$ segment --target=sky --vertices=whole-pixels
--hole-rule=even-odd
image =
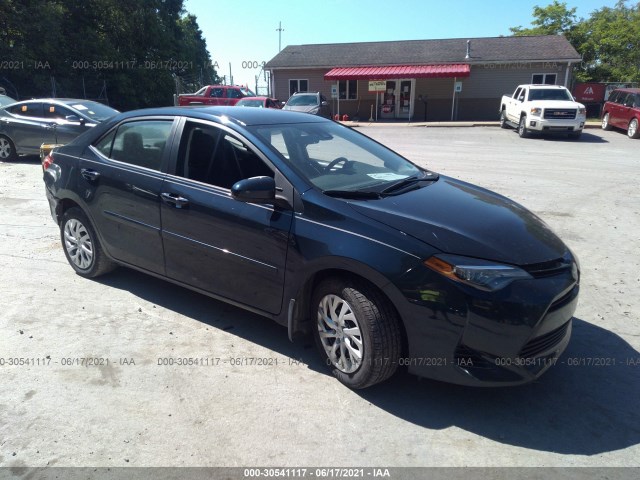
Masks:
[[[288,45],[450,38],[493,37],[510,34],[510,26],[530,26],[534,6],[548,6],[553,0],[457,0],[453,1],[415,0],[324,0],[315,1],[259,0],[222,1],[218,0],[185,0],[185,10],[196,16],[218,74],[225,77],[228,84],[230,71],[235,85],[246,85],[255,90],[256,78],[259,74],[259,86],[266,85],[259,68],[278,53],[280,33],[282,49]],[[569,8],[577,7],[577,18],[587,18],[592,11],[605,7],[613,7],[618,0],[565,0]],[[280,21],[283,31],[278,32]]]

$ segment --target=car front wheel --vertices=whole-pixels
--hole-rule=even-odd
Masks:
[[[519,125],[518,128],[518,135],[522,138],[526,138],[528,135],[528,131],[526,127],[526,116],[522,115],[520,119]]]
[[[347,279],[333,278],[321,282],[314,292],[312,304],[315,310],[312,314],[316,317],[316,326],[313,330],[317,345],[323,358],[335,377],[346,386],[355,389],[365,388],[388,379],[396,371],[401,350],[401,336],[397,314],[386,298],[374,289],[363,282]]]
[[[3,135],[0,135],[0,160],[5,161],[11,161],[16,159],[17,155],[15,147],[12,141],[7,137]]]
[[[106,257],[102,249],[96,234],[87,217],[81,209],[74,207],[66,211],[63,216],[60,226],[62,243],[65,255],[69,263],[78,275],[88,278],[93,278],[108,272],[114,269],[115,265],[110,259]]]
[[[629,138],[635,139],[640,138],[640,132],[638,128],[638,119],[633,118],[630,122],[628,126],[627,134]]]
[[[605,114],[602,119],[601,128],[604,130],[611,130],[611,127],[609,121],[609,113],[605,113]]]

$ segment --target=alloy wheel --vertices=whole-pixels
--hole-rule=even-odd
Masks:
[[[353,309],[349,303],[336,295],[330,294],[323,297],[320,301],[318,308],[317,326],[321,343],[332,365],[344,373],[354,373],[362,364],[364,353],[364,347],[360,327]]]
[[[91,238],[85,226],[77,219],[71,218],[66,223],[64,227],[64,244],[70,259],[77,267],[83,270],[90,268],[94,255],[93,247]]]
[[[12,155],[12,148],[11,144],[8,139],[4,138],[5,137],[0,137],[0,159],[4,159],[2,160],[9,159]]]

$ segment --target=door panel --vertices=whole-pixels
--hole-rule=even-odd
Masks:
[[[52,123],[43,117],[43,107],[42,103],[27,103],[15,105],[9,110],[13,115],[3,117],[2,128],[12,139],[19,153],[38,153],[40,146],[51,132],[53,132],[53,127]]]
[[[272,313],[279,313],[281,309],[289,233],[292,221],[292,212],[279,210],[269,205],[258,205],[240,202],[232,198],[229,188],[237,180],[274,172],[258,170],[266,166],[248,165],[259,157],[236,137],[231,144],[229,133],[216,126],[186,121],[174,170],[179,176],[168,175],[162,187],[164,201],[161,207],[162,231],[167,276],[223,297]]]
[[[162,159],[169,157],[165,145],[171,133],[172,121],[162,120],[150,120],[126,123],[119,126],[116,131],[106,135],[94,146],[90,147],[84,159],[80,161],[78,179],[80,191],[84,191],[84,197],[91,216],[101,234],[105,249],[116,259],[153,272],[164,274],[164,257],[160,227],[160,190],[165,174],[161,173]],[[111,158],[104,158],[104,152]]]

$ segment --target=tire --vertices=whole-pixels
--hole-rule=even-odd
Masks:
[[[518,126],[518,134],[521,138],[525,138],[529,136],[528,130],[526,127],[526,115],[522,115]]]
[[[331,278],[321,282],[315,290],[312,299],[312,318],[316,318],[316,325],[313,329],[315,340],[321,355],[337,379],[351,389],[362,389],[381,382],[392,376],[397,369],[402,343],[399,323],[397,315],[387,299],[378,292],[364,283],[349,279]]]
[[[3,135],[0,135],[0,161],[12,161],[17,158],[17,154],[14,143],[11,140],[11,139]]]
[[[607,131],[612,129],[612,128],[609,122],[609,113],[605,113],[602,119],[601,126],[602,129]]]
[[[638,123],[638,119],[634,118],[629,122],[629,123],[627,131],[627,134],[629,138],[634,139],[640,138],[640,132]]]
[[[506,113],[505,110],[502,110],[500,114],[499,123],[500,121],[500,126],[502,129],[506,129],[510,127],[509,126],[507,123]]]
[[[74,207],[67,210],[64,214],[60,225],[61,241],[65,255],[69,263],[78,275],[87,278],[93,278],[106,273],[114,269],[117,265],[105,255],[98,238],[89,220],[80,208]]]

